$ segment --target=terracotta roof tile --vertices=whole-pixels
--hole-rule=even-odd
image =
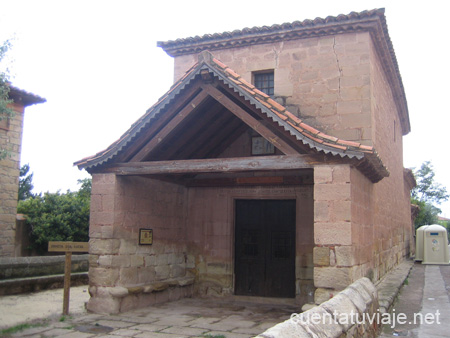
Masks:
[[[248,83],[245,79],[241,78],[240,77],[240,81],[249,88],[251,89],[255,89],[256,87],[250,83]]]
[[[289,124],[298,131],[303,134],[304,130],[297,125],[294,124],[289,121],[287,121],[288,123]]]
[[[215,58],[213,58],[213,61],[219,66],[224,69],[228,67],[219,60]]]
[[[311,126],[308,125],[303,122],[301,122],[300,124],[300,128],[301,127],[314,135],[320,134],[319,133],[320,131],[316,129]]]
[[[338,143],[341,144],[346,145],[348,146],[357,148],[360,147],[361,144],[356,142],[351,141],[339,140],[338,139]]]
[[[289,118],[294,121],[294,122],[298,124],[302,123],[302,120],[293,114],[286,110],[284,113]]]
[[[274,107],[279,111],[282,112],[286,111],[286,108],[271,98],[270,98],[266,101]]]
[[[256,88],[253,90],[259,95],[267,99],[271,97],[270,96]]]
[[[322,132],[318,132],[320,133],[316,136],[318,136],[322,138],[326,139],[332,142],[337,142],[339,139],[335,137],[325,134]]]
[[[232,76],[237,79],[238,78],[241,76],[235,72],[230,68],[226,68],[225,71]]]
[[[264,100],[260,98],[257,96],[255,96],[256,99],[265,106],[270,109],[272,108],[272,106]],[[255,92],[257,91],[256,89]]]
[[[282,114],[283,113],[280,113],[276,110],[272,108],[270,108],[272,112],[273,112],[279,117],[283,120],[285,121],[289,118],[287,116]]]
[[[251,89],[246,86],[242,85],[239,86],[248,92],[252,95],[253,95],[257,94]]]

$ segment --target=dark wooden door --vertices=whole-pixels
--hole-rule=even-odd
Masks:
[[[270,297],[295,297],[295,291],[295,200],[236,200],[235,245],[235,294]]]

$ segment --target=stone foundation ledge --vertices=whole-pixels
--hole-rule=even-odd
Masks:
[[[91,297],[87,305],[88,311],[101,314],[115,314],[153,305],[159,303],[176,300],[187,297],[192,297],[193,291],[194,277],[180,277],[156,282],[146,285],[127,287],[118,286],[114,287],[90,286],[89,291]]]
[[[377,289],[368,278],[362,278],[352,284],[331,299],[301,314],[293,314],[290,319],[270,328],[255,338],[277,338],[286,337],[309,338],[313,337],[322,338],[335,338],[350,337],[354,338],[367,337],[376,337],[379,332],[379,324],[377,320],[371,322],[366,318],[370,318],[378,313],[378,296]]]
[[[387,273],[385,277],[376,283],[376,287],[378,292],[378,300],[380,309],[380,313],[385,313],[389,312],[399,292],[410,272],[415,262],[411,260],[406,260],[401,263],[394,269],[388,273]]]

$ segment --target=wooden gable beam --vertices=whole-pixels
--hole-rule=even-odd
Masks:
[[[137,161],[141,161],[162,142],[165,137],[167,136],[195,110],[209,95],[204,91],[202,91],[191,101],[169,122],[154,136],[150,140],[150,141],[135,154],[130,161],[134,162]]]
[[[119,153],[115,160],[117,162],[122,162],[129,161],[148,141],[152,139],[156,132],[162,128],[165,124],[173,118],[175,112],[180,109],[188,103],[192,98],[197,93],[201,90],[200,85],[201,81],[199,80],[194,82],[192,86],[188,88],[178,95],[171,105],[170,111],[165,111],[158,116],[155,120],[151,122],[148,130],[145,135],[140,135],[127,147],[126,151]]]
[[[262,123],[253,117],[216,88],[210,85],[202,85],[202,87],[208,94],[227,108],[231,112],[235,115],[250,127],[257,132],[282,152],[287,155],[294,155],[299,154],[299,151],[292,147],[273,132]]]
[[[187,160],[161,161],[135,162],[119,163],[103,170],[104,173],[113,173],[119,175],[143,175],[204,173],[224,173],[254,171],[289,170],[312,168],[318,164],[323,164],[342,163],[342,159],[327,159],[324,155],[314,154],[305,154],[301,155],[285,155],[250,157],[228,158],[201,159]]]

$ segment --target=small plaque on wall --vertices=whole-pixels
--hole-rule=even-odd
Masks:
[[[252,155],[262,155],[273,154],[275,153],[275,149],[272,143],[271,143],[264,138],[260,136],[255,136],[253,137],[252,138]]]
[[[139,245],[152,245],[153,241],[153,233],[152,229],[139,229]]]

